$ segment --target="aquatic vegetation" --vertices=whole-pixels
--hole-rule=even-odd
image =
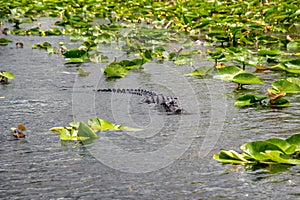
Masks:
[[[6,71],[0,71],[0,83],[8,83],[8,79],[14,79],[14,74],[10,72]]]
[[[256,141],[252,142],[248,142],[242,145],[240,148],[243,152],[239,153],[233,150],[221,150],[219,154],[214,154],[214,159],[223,163],[240,164],[244,165],[249,164],[261,165],[266,164],[268,165],[280,163],[282,164],[299,165],[300,163],[300,133],[294,134],[285,140],[280,138],[270,138],[266,140]]]
[[[214,78],[223,80],[231,82],[234,82],[238,84],[238,88],[242,89],[244,84],[245,85],[258,84],[263,84],[263,83],[262,79],[251,73],[248,73],[244,71],[244,70],[237,66],[228,66],[219,69],[214,77]]]
[[[299,32],[299,2],[292,0],[282,1],[278,0],[268,1],[171,1],[130,1],[92,0],[88,2],[82,1],[45,1],[37,0],[32,2],[26,1],[1,1],[0,23],[1,27],[0,33],[6,35],[48,36],[57,35],[68,36],[77,46],[70,47],[61,43],[56,47],[47,42],[40,44],[34,44],[32,48],[46,50],[50,54],[60,54],[67,63],[108,62],[103,72],[107,78],[122,78],[133,69],[139,69],[147,62],[159,62],[170,61],[180,66],[192,63],[197,56],[202,55],[214,62],[214,66],[198,66],[191,72],[184,75],[205,78],[214,78],[238,84],[238,89],[243,89],[243,85],[263,84],[264,80],[259,73],[251,71],[254,67],[257,71],[271,70],[281,73],[283,79],[275,81],[264,96],[248,94],[238,98],[235,102],[236,107],[284,107],[289,106],[289,101],[284,98],[287,94],[299,93],[300,87],[298,77],[286,78],[290,74],[297,76],[300,72],[300,65],[299,52],[300,47]],[[246,153],[239,154],[231,150],[215,155],[215,159],[231,163],[277,163],[298,164],[298,160],[290,158],[299,155],[299,150],[291,151],[298,148],[294,141],[300,139],[296,135],[293,139],[281,140],[275,139],[245,144],[242,148]],[[98,118],[90,121],[88,125],[83,122],[70,123],[70,127],[58,127],[50,129],[60,133],[61,140],[76,140],[97,139],[95,132],[107,130],[123,130],[124,127],[115,125]],[[117,61],[112,61],[97,47],[107,44],[111,44],[134,58]],[[41,17],[51,18],[55,21],[49,28],[45,28],[40,21]],[[209,46],[210,51],[204,52],[190,48],[196,46],[197,42]],[[14,76],[8,72],[0,72],[0,81],[5,82]],[[0,38],[0,45],[8,45],[11,40],[4,38]],[[78,73],[83,76],[89,75],[81,68],[77,68]],[[170,44],[176,44],[176,48],[172,50],[166,48]],[[30,27],[25,25],[32,22],[36,25]],[[261,93],[258,88],[255,94]]]
[[[300,80],[299,78],[291,77],[292,78],[283,79],[275,81],[272,84],[272,88],[268,88],[267,95],[268,96],[258,96],[251,94],[247,94],[236,99],[234,105],[238,107],[287,107],[290,105],[288,100],[287,100],[283,97],[287,94],[292,94],[299,93],[300,91]],[[269,97],[269,101],[268,102],[264,101]]]
[[[8,43],[12,42],[12,41],[6,38],[0,38],[0,44],[1,46],[5,46],[9,44]]]
[[[129,71],[129,70],[134,69],[139,69],[145,62],[145,60],[143,59],[134,59],[132,60],[123,60],[119,62],[114,61],[107,65],[105,69],[104,70],[104,74],[105,74],[107,78],[121,78],[130,72]]]
[[[88,126],[86,123],[82,122],[71,122],[69,127],[54,127],[49,130],[51,131],[58,132],[60,135],[60,139],[63,140],[71,140],[75,141],[92,140],[99,138],[97,134],[96,133],[100,131],[117,130],[135,131],[139,131],[142,129],[136,129],[121,125],[117,125],[103,119],[99,118],[88,119]]]

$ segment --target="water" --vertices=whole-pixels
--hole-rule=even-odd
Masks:
[[[239,166],[223,165],[211,157],[221,149],[237,149],[245,142],[272,137],[287,137],[293,133],[299,132],[299,95],[287,96],[292,106],[287,108],[259,110],[254,108],[238,109],[233,106],[234,99],[241,94],[234,91],[234,85],[211,79],[187,78],[179,75],[192,71],[190,65],[175,66],[167,61],[164,65],[152,63],[145,65],[143,71],[133,71],[125,78],[115,81],[106,81],[100,70],[106,64],[84,63],[81,67],[93,73],[87,77],[74,76],[75,68],[65,66],[62,58],[58,55],[49,55],[44,51],[31,49],[30,44],[41,43],[45,41],[57,45],[59,41],[70,42],[66,37],[26,37],[8,36],[14,41],[23,41],[24,49],[16,49],[13,43],[0,48],[0,68],[15,73],[15,79],[6,85],[0,85],[0,96],[6,97],[0,99],[0,195],[1,199],[155,199],[297,199],[299,195],[299,166],[294,166],[276,173],[263,169],[252,171]],[[84,121],[95,116],[133,127],[144,128],[142,132],[107,132],[99,133],[101,139],[94,143],[84,145],[74,142],[61,142],[58,135],[47,130],[52,127],[66,125],[75,119]],[[142,98],[128,95],[94,93],[94,89],[99,87],[146,88],[179,97],[180,105],[188,111],[190,115],[170,116],[161,113],[151,106],[138,103]],[[264,88],[263,92],[271,85],[272,80],[283,77],[280,73],[266,72],[259,75],[265,80],[264,86],[253,86],[249,88]],[[25,139],[15,139],[10,131],[10,127],[16,127],[20,122],[28,128]],[[107,47],[111,59],[121,52],[113,52]],[[198,64],[205,65],[209,64],[199,58]],[[119,147],[125,151],[117,151],[115,147]],[[163,151],[165,146],[169,151]],[[153,151],[153,155],[146,154]]]

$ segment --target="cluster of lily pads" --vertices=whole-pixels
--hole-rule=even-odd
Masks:
[[[214,159],[215,159],[224,163],[239,164],[244,164],[242,165],[251,164],[256,164],[254,165],[263,164],[275,164],[279,163],[283,164],[298,165],[300,164],[300,134],[294,134],[287,139],[275,138],[270,138],[266,140],[250,142],[244,144],[239,148],[244,152],[240,153],[233,150],[221,150],[219,154],[214,154]]]
[[[60,135],[60,139],[64,141],[67,140],[79,141],[90,140],[98,139],[99,138],[97,134],[95,133],[102,131],[115,130],[138,131],[141,129],[137,129],[128,127],[121,125],[117,125],[105,120],[101,118],[93,118],[88,120],[88,126],[86,123],[82,122],[71,122],[69,127],[64,126],[62,127],[54,127],[49,130],[51,131],[58,132]]]

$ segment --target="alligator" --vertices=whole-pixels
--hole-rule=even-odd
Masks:
[[[120,93],[124,93],[142,96],[144,97],[143,103],[154,104],[159,106],[164,111],[168,114],[182,114],[185,110],[180,107],[179,106],[177,102],[177,98],[175,97],[166,96],[162,94],[158,94],[152,91],[147,90],[143,89],[99,89],[96,91],[101,92],[105,92]]]

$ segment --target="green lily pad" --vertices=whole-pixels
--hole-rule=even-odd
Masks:
[[[119,62],[119,64],[127,69],[138,69],[144,64],[144,60],[142,59],[134,59],[132,60],[123,60]]]
[[[296,159],[292,159],[288,157],[290,156],[284,154],[283,152],[274,150],[267,150],[261,154],[266,155],[269,159],[278,163],[290,164],[294,165],[298,165],[300,164],[300,160]]]
[[[236,66],[229,66],[219,69],[217,73],[214,77],[214,78],[223,80],[228,81],[233,81],[233,78],[238,74],[244,71],[240,68]]]
[[[238,107],[243,107],[256,105],[260,105],[262,104],[262,100],[267,99],[267,96],[258,96],[251,94],[247,94],[237,99],[236,100],[234,105]]]
[[[287,49],[291,51],[295,51],[300,49],[300,40],[294,40],[296,41],[292,41],[287,44]]]
[[[214,155],[214,159],[220,161],[224,163],[239,164],[246,164],[249,162],[256,163],[257,167],[261,164],[275,164],[277,163],[293,165],[300,165],[300,134],[297,133],[284,140],[280,138],[270,138],[266,140],[250,142],[243,144],[240,148],[244,152],[240,154],[232,150],[227,151],[222,149],[219,154]]]
[[[79,58],[85,56],[87,52],[84,50],[80,50],[75,48],[75,49],[68,50],[68,51],[63,54],[64,58],[66,59],[75,58]]]
[[[300,59],[293,59],[295,60],[291,60],[280,63],[272,67],[271,69],[276,70],[282,70],[286,71],[290,73],[300,74]]]
[[[227,150],[221,150],[219,154],[215,154],[213,157],[214,159],[223,163],[240,164],[251,163],[253,162],[244,158],[245,155],[240,154],[236,152],[233,150],[225,151]]]
[[[4,46],[8,45],[8,43],[12,42],[12,41],[6,38],[0,38],[0,45]]]
[[[60,139],[63,140],[67,140],[80,141],[84,140],[95,139],[99,137],[92,131],[90,127],[89,127],[83,122],[78,122],[77,121],[76,126],[68,127],[54,127],[49,130],[52,131],[59,132],[60,134]]]
[[[2,71],[4,72],[0,72],[0,76],[6,77],[6,78],[10,79],[14,79],[14,74],[10,72],[6,71]]]
[[[272,83],[272,85],[275,89],[285,93],[299,93],[300,91],[300,86],[295,83],[293,83],[285,79],[281,79],[283,80],[279,80]]]
[[[113,130],[117,130],[134,131],[140,131],[143,129],[133,128],[121,125],[117,125],[103,119],[99,118],[92,118],[94,119],[89,119],[88,123],[91,128],[96,132],[100,131]]]
[[[280,108],[285,107],[289,107],[290,105],[289,101],[286,99],[282,97],[281,97],[277,99],[271,104],[269,101],[268,106],[276,108],[276,107]]]
[[[280,55],[283,53],[279,50],[275,49],[276,50],[266,49],[262,49],[258,51],[258,54],[262,56],[275,56]]]
[[[271,158],[261,153],[264,152],[267,150],[275,150],[282,151],[278,146],[266,141],[256,141],[252,142],[249,142],[244,144],[240,147],[243,151],[256,160],[261,161],[267,161]]]
[[[116,125],[103,119],[99,118],[92,118],[94,119],[89,119],[88,123],[91,128],[95,131],[98,132],[98,131],[115,130],[122,130],[125,128],[121,125]]]
[[[92,138],[98,138],[98,137],[92,129],[83,122],[80,122],[78,129],[78,133],[77,136],[83,138],[81,137]]]
[[[296,148],[296,146],[291,144],[287,141],[280,138],[272,138],[265,140],[266,141],[273,144],[277,146],[283,151],[287,154],[291,154],[295,152]]]
[[[245,85],[256,84],[263,84],[263,83],[262,79],[253,74],[244,72],[243,72],[241,73],[240,73],[236,75],[232,78],[232,81],[237,83]]]
[[[204,76],[214,71],[214,67],[210,66],[203,66],[201,67],[197,68],[192,72],[184,75],[187,76]]]
[[[292,145],[295,145],[296,147],[295,151],[300,151],[300,134],[295,134],[286,139],[287,142]]]
[[[290,82],[298,85],[299,87],[300,85],[300,78],[292,77],[285,79]]]
[[[121,78],[125,76],[125,75],[129,73],[128,69],[127,69],[121,65],[117,62],[113,62],[106,66],[106,67],[104,71],[104,72],[108,78]]]
[[[45,42],[41,44],[40,43],[36,44],[33,44],[32,47],[34,49],[45,49],[46,50],[53,47],[52,46],[49,42]]]
[[[192,62],[194,60],[188,57],[183,56],[179,56],[175,58],[174,63],[177,65],[184,65]]]

